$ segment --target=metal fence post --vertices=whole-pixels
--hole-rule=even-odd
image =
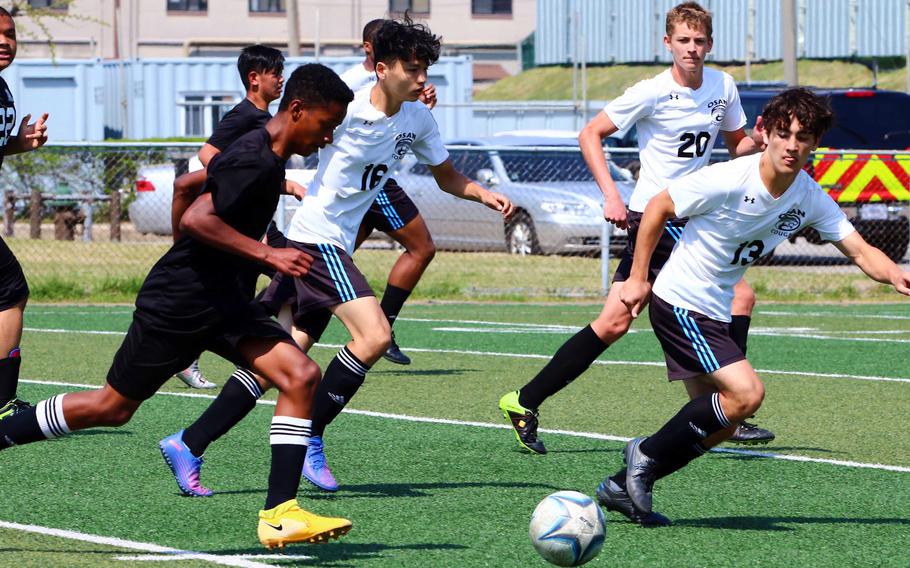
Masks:
[[[121,242],[121,189],[115,189],[111,191],[110,210],[110,240],[114,242]]]
[[[10,237],[14,236],[15,206],[15,192],[12,190],[6,190],[4,193],[3,207],[4,225],[3,236]]]
[[[30,206],[30,239],[41,239],[42,201],[41,190],[37,188],[33,188],[31,191]]]

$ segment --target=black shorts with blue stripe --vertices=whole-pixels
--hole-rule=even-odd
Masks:
[[[376,198],[364,217],[362,226],[371,233],[373,229],[388,233],[401,229],[416,217],[419,213],[416,206],[404,190],[398,185],[394,179],[389,179],[377,194]]]
[[[732,338],[730,323],[714,320],[700,313],[674,306],[652,293],[649,311],[651,324],[664,352],[669,380],[682,380],[713,372],[746,358]]]
[[[649,267],[649,281],[653,282],[668,259],[688,220],[684,218],[673,218],[668,220],[652,256]],[[628,239],[617,268],[614,275],[613,282],[625,282],[629,277],[631,270],[638,231],[643,213],[628,210],[627,214],[628,224]]]
[[[329,244],[319,244],[301,243],[288,239],[287,246],[295,248],[313,257],[313,262],[307,274],[301,277],[292,277],[278,273],[259,300],[273,315],[285,304],[291,305],[294,324],[316,340],[329,320],[328,308],[362,297],[375,296],[366,279],[356,266],[351,258],[342,248]]]

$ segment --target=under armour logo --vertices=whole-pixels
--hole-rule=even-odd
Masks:
[[[375,123],[372,121],[364,120],[363,123],[363,125],[367,126],[371,126]]]
[[[745,196],[744,198],[744,202],[747,203],[754,204],[755,202],[755,198],[753,197]]]
[[[671,93],[668,100],[679,100],[679,94],[675,93]]]

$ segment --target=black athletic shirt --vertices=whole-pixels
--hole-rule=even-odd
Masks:
[[[253,299],[256,280],[262,267],[256,263],[205,244],[186,234],[155,264],[145,281],[136,300],[136,315],[155,327],[172,332],[193,332],[241,311]],[[203,193],[211,192],[216,214],[228,224],[248,237],[258,240],[262,237],[277,207],[285,174],[285,160],[272,153],[270,137],[266,129],[260,128],[244,135],[210,161]]]
[[[0,76],[0,165],[2,165],[6,146],[13,134],[16,122],[16,115],[13,98],[7,84],[4,79]],[[7,265],[15,260],[15,258],[11,251],[5,245],[0,245],[0,267],[7,267]]]
[[[248,99],[244,99],[223,116],[221,120],[215,128],[207,143],[221,151],[225,150],[228,146],[245,134],[255,129],[263,127],[271,117],[270,113],[259,109]]]

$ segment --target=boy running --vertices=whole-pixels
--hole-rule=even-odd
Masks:
[[[281,390],[269,432],[272,457],[265,507],[259,514],[258,535],[261,543],[269,548],[299,541],[318,542],[345,534],[352,526],[347,519],[320,517],[301,509],[295,500],[311,424],[313,393],[319,381],[319,369],[257,303],[251,303],[260,262],[295,277],[307,272],[314,259],[295,249],[273,249],[259,241],[276,210],[287,160],[294,153],[306,155],[332,141],[332,131],[341,123],[353,94],[335,74],[322,65],[305,65],[292,73],[277,115],[262,128],[246,133],[210,164],[203,193],[180,219],[184,235],[152,268],[137,297],[133,321],[108,373],[107,382],[101,389],[59,395],[0,422],[0,449],[60,437],[73,431],[98,426],[120,426],[177,371],[186,367],[203,350],[210,350],[240,365],[255,369]],[[168,456],[174,472],[200,467],[201,461],[177,448]]]
[[[373,37],[378,84],[358,92],[331,144],[319,152],[319,169],[291,223],[287,245],[314,258],[310,271],[300,277],[276,276],[262,300],[276,313],[290,301],[290,312],[296,329],[295,338],[305,351],[319,339],[333,313],[341,320],[353,338],[331,361],[318,388],[314,404],[313,429],[302,474],[317,487],[334,492],[339,487],[325,461],[322,436],[325,429],[346,406],[362,384],[369,369],[383,354],[391,341],[389,323],[365,279],[351,259],[361,221],[396,162],[412,150],[420,162],[428,164],[440,188],[456,196],[477,201],[509,218],[514,210],[507,197],[488,191],[454,169],[429,110],[417,99],[425,87],[428,67],[438,59],[441,41],[424,26],[407,21],[386,21]],[[267,380],[257,379],[261,390],[238,390],[229,397],[223,391],[194,425],[191,440],[184,439],[195,456],[201,456],[209,444],[228,431],[248,413],[261,393],[272,385]],[[209,495],[207,490],[190,494]],[[192,473],[198,480],[198,469]]]
[[[744,134],[746,119],[733,78],[726,73],[705,67],[704,62],[713,45],[711,15],[695,2],[685,2],[667,12],[664,43],[674,59],[671,67],[653,78],[639,82],[609,104],[579,134],[579,144],[586,162],[604,195],[604,218],[621,228],[628,228],[628,241],[600,315],[561,346],[547,365],[520,390],[507,393],[499,401],[500,410],[509,422],[520,445],[533,453],[544,454],[547,450],[537,435],[539,406],[582,374],[607,348],[625,335],[633,321],[619,297],[632,263],[639,220],[648,200],[665,186],[667,181],[697,170],[707,164],[715,141],[721,135],[732,157],[759,151],[758,142]],[[620,129],[627,129],[637,126],[641,163],[640,175],[627,211],[609,173],[602,146],[602,139]],[[737,343],[744,351],[754,296],[746,282],[737,285],[733,331]],[[652,280],[660,270],[686,221],[673,218],[667,226],[650,267]],[[769,442],[774,434],[745,423],[740,431],[740,441]]]
[[[827,101],[805,89],[789,89],[771,99],[762,114],[766,147],[764,153],[714,165],[672,182],[648,203],[639,227],[639,248],[620,299],[637,318],[647,301],[652,286],[647,281],[648,266],[668,218],[689,217],[689,222],[672,254],[654,284],[649,318],[665,353],[669,380],[684,380],[693,399],[655,434],[630,441],[623,454],[628,467],[607,479],[598,487],[598,495],[610,486],[624,487],[637,510],[644,514],[651,512],[653,482],[678,470],[730,436],[738,421],[758,410],[765,394],[763,384],[730,335],[733,288],[750,265],[804,227],[813,227],[873,280],[892,285],[901,294],[910,295],[910,273],[904,272],[881,251],[865,242],[838,206],[803,169],[824,133],[831,127],[833,114]]]

